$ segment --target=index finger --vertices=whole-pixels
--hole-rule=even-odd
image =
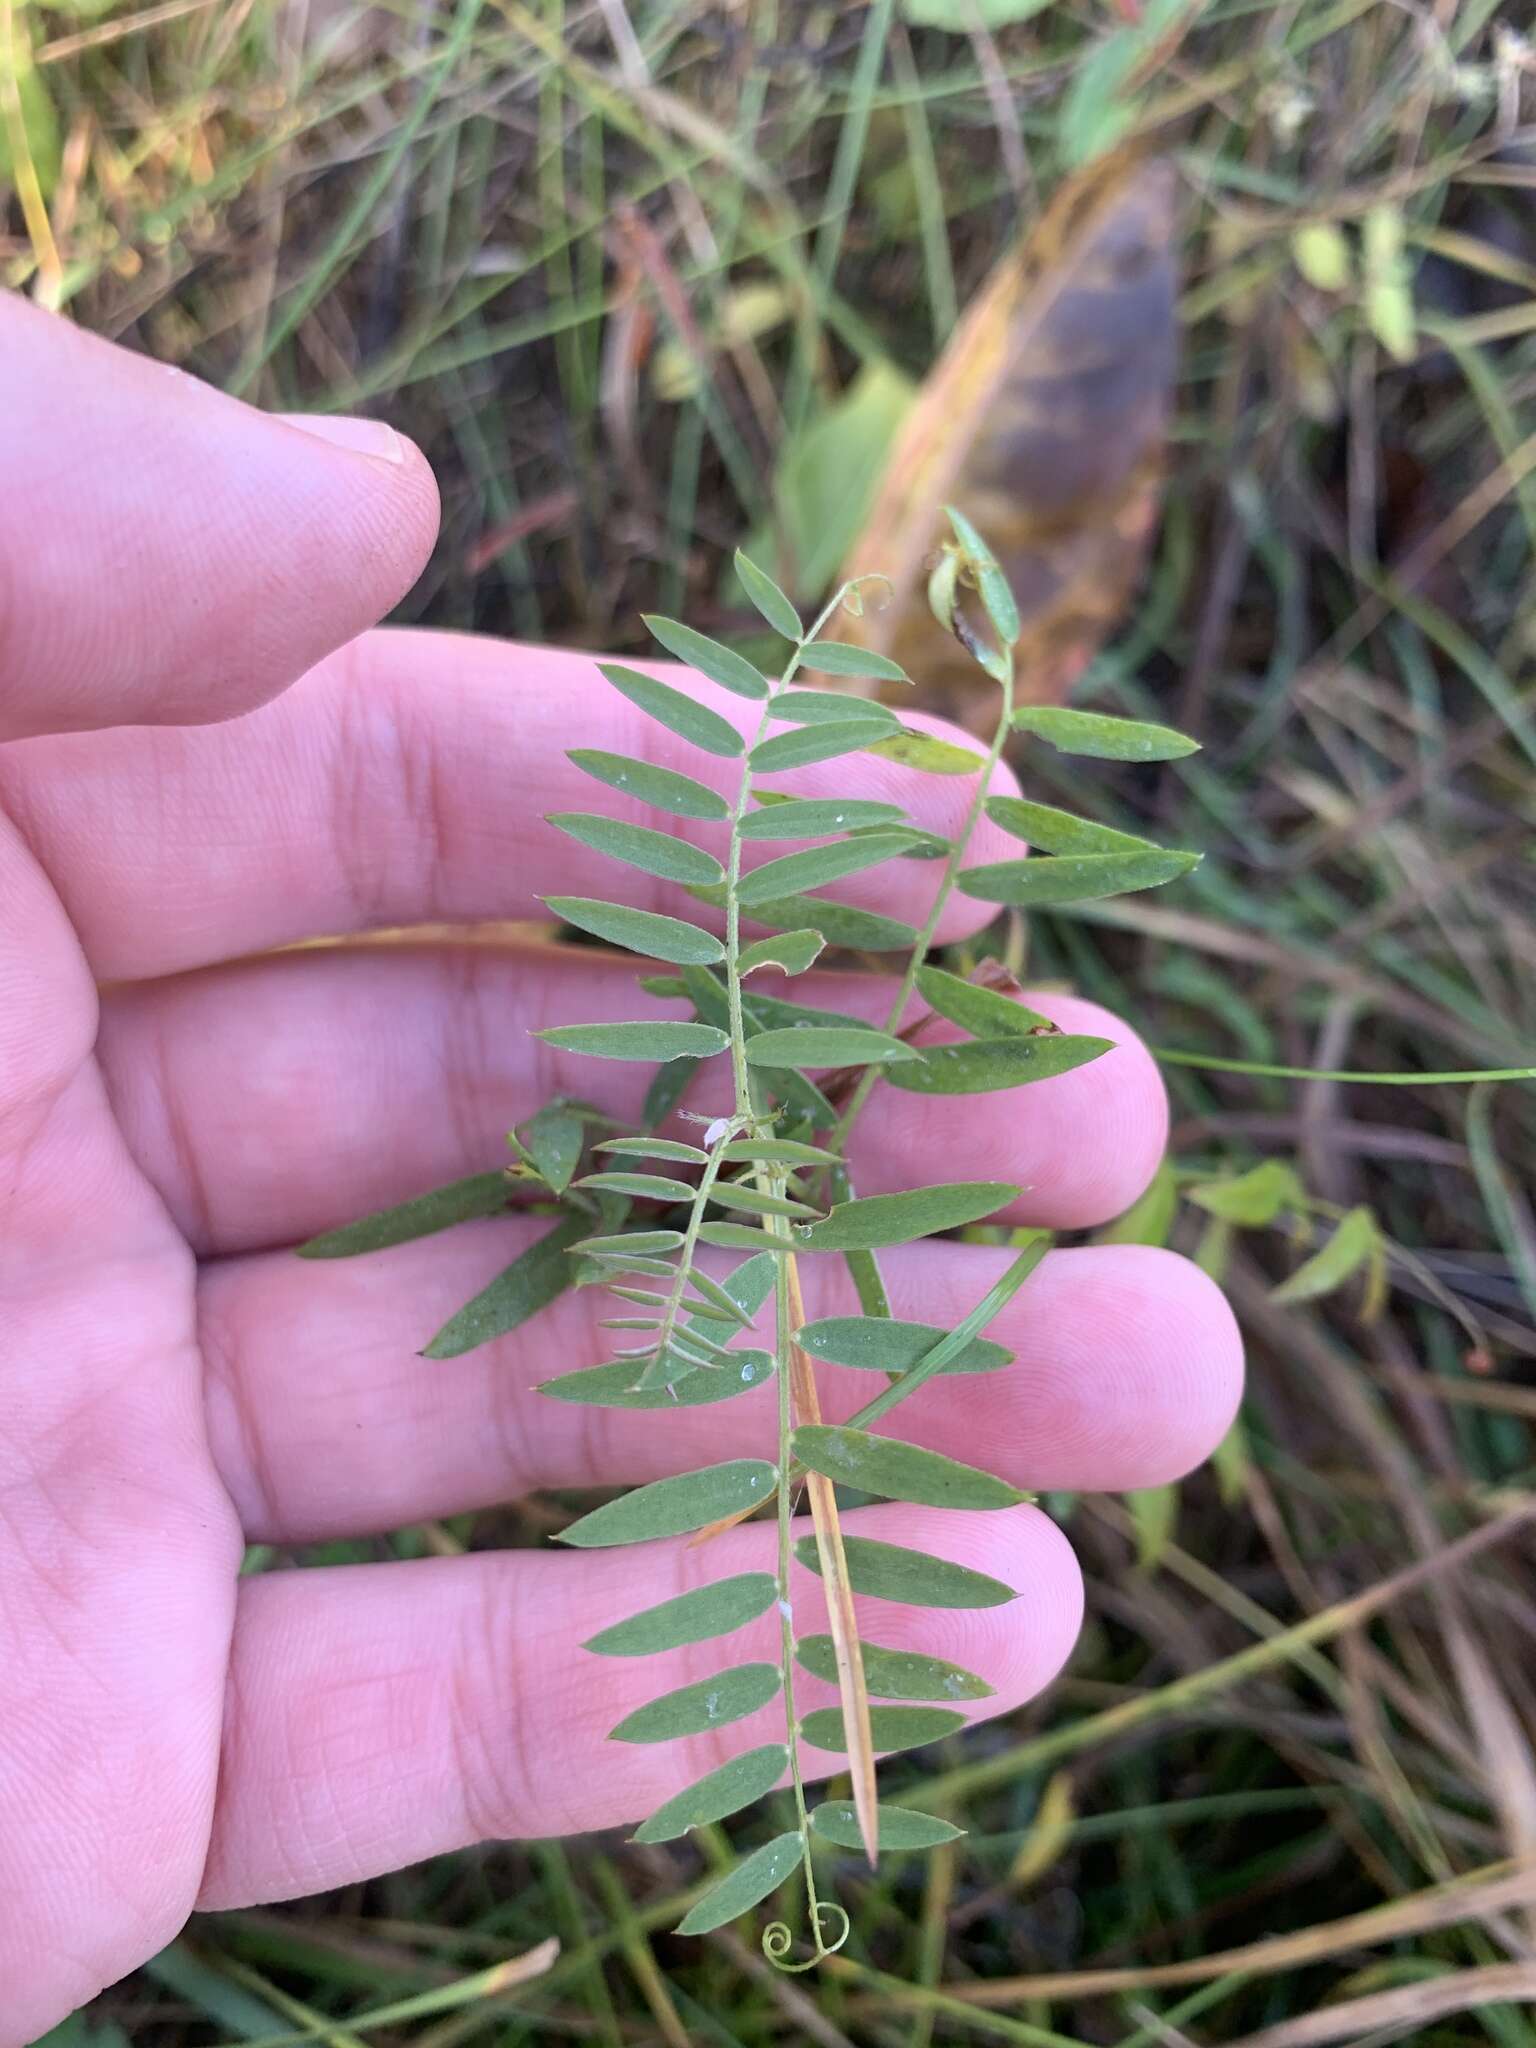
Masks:
[[[568,749],[594,746],[656,762],[734,796],[741,764],[702,752],[621,698],[586,655],[418,630],[380,629],[325,660],[282,698],[230,724],[190,729],[146,728],[28,740],[0,750],[0,793],[64,900],[99,978],[138,980],[315,937],[432,921],[546,918],[543,894],[592,894],[701,919],[709,914],[675,886],[615,865],[547,825],[548,811],[601,811],[719,848],[724,827],[661,814],[595,781],[568,759]],[[921,829],[949,836],[958,830],[975,794],[975,777],[922,774],[864,752],[776,776],[773,786],[800,794],[897,802]],[[939,882],[939,862],[899,860],[845,881],[830,894],[910,923],[925,916]],[[758,711],[686,671],[657,667],[739,727],[750,730]],[[992,909],[956,896],[948,906],[938,940],[951,942],[989,921]],[[984,820],[973,841],[976,860],[1005,857],[1016,845]],[[975,741],[939,720],[913,719],[975,755]],[[786,842],[763,842],[755,860],[783,853]],[[1000,766],[993,787],[1013,789],[1012,775]]]

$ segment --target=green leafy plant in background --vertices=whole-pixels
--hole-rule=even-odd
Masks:
[[[632,703],[707,754],[737,764],[734,796],[641,760],[578,747],[569,758],[597,781],[671,816],[719,826],[720,851],[596,812],[555,814],[551,826],[624,864],[680,884],[718,914],[719,931],[614,901],[556,895],[547,905],[564,923],[669,968],[643,986],[692,1004],[693,1019],[564,1024],[537,1034],[565,1051],[657,1065],[639,1127],[621,1128],[584,1100],[555,1100],[510,1134],[514,1161],[310,1242],[311,1258],[375,1251],[518,1203],[552,1218],[550,1229],[435,1334],[426,1355],[449,1358],[518,1327],[570,1285],[608,1290],[613,1357],[545,1383],[550,1398],[626,1410],[718,1403],[772,1381],[777,1423],[762,1452],[640,1486],[577,1520],[560,1539],[580,1549],[702,1536],[761,1513],[776,1526],[775,1568],[729,1575],[608,1627],[585,1646],[596,1656],[640,1657],[719,1638],[776,1611],[777,1658],[741,1663],[647,1702],[610,1731],[616,1743],[672,1742],[783,1703],[783,1738],[748,1748],[645,1819],[638,1840],[669,1841],[741,1810],[788,1778],[795,1822],[727,1873],[688,1912],[680,1931],[699,1934],[738,1918],[800,1870],[808,1898],[809,1957],[797,1961],[788,1925],[772,1923],[762,1945],[781,1968],[806,1968],[847,1938],[847,1915],[819,1893],[812,1843],[894,1850],[932,1847],[959,1832],[941,1820],[877,1801],[874,1755],[928,1743],[964,1725],[956,1704],[991,1692],[983,1674],[858,1638],[854,1595],[947,1609],[1005,1604],[1015,1590],[990,1576],[898,1544],[842,1535],[836,1490],[987,1513],[1027,1497],[990,1473],[881,1434],[879,1424],[933,1375],[1000,1370],[1011,1358],[984,1332],[1045,1256],[1045,1232],[1009,1232],[1015,1259],[952,1331],[892,1319],[879,1260],[915,1239],[981,1224],[1021,1192],[1005,1182],[943,1183],[861,1198],[849,1162],[850,1138],[876,1087],[950,1096],[1013,1089],[1085,1066],[1111,1048],[1107,1039],[1064,1033],[997,983],[957,977],[930,959],[941,914],[954,891],[998,907],[1055,904],[1160,885],[1198,861],[1044,804],[988,793],[992,770],[1015,733],[1073,753],[1137,762],[1181,757],[1194,745],[1167,727],[1013,703],[1017,606],[993,555],[963,514],[950,512],[953,533],[931,576],[929,603],[999,691],[993,738],[986,759],[907,727],[885,706],[803,685],[806,674],[906,681],[894,662],[826,635],[841,606],[861,603],[858,586],[845,586],[807,630],[790,599],[744,554],[736,567],[747,597],[788,650],[777,683],[738,652],[668,618],[646,621],[663,649],[758,709],[752,737],[667,682],[614,663],[602,673]],[[775,777],[859,750],[888,756],[925,772],[975,775],[975,793],[953,841],[916,829],[893,803],[787,796]],[[906,956],[884,1026],[761,992],[766,976],[801,977],[830,946]],[[902,857],[940,865],[931,910],[921,929],[812,893]],[[803,1256],[845,1261],[862,1313],[805,1321],[797,1265]],[[822,1422],[814,1378],[818,1359],[885,1378],[846,1425]],[[853,1797],[811,1805],[804,1785],[802,1750],[846,1757]],[[1020,841],[1018,858],[969,865],[970,838],[983,815]],[[839,1706],[800,1710],[797,1672],[836,1684]],[[822,1580],[816,1623],[808,1626],[791,1571],[796,1559]],[[675,1115],[696,1076],[720,1091],[709,1115]],[[744,1254],[722,1280],[700,1265],[703,1248]],[[956,1043],[923,1044],[921,1027],[937,1019],[960,1029]],[[796,1537],[791,1508],[804,1491],[812,1532]],[[793,843],[749,868],[745,854]],[[771,1299],[771,1343],[756,1334]]]

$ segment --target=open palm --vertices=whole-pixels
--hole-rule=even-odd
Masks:
[[[418,1344],[532,1234],[510,1219],[349,1264],[300,1264],[287,1248],[345,1217],[494,1163],[502,1130],[590,1072],[527,1034],[551,1022],[635,1015],[634,967],[600,954],[465,945],[277,951],[307,937],[426,921],[529,916],[539,893],[599,882],[537,814],[588,798],[563,749],[593,742],[666,760],[666,737],[614,698],[583,658],[445,636],[366,631],[417,574],[435,532],[435,489],[418,454],[366,422],[275,422],[11,300],[0,300],[0,369],[11,394],[0,427],[0,1353],[0,2048],[24,2043],[172,1937],[190,1910],[317,1891],[488,1836],[570,1831],[634,1819],[720,1759],[708,1741],[605,1751],[604,1732],[638,1701],[698,1675],[688,1650],[636,1670],[579,1651],[593,1630],[720,1567],[674,1545],[574,1557],[528,1552],[238,1578],[243,1544],[360,1535],[554,1486],[627,1483],[761,1448],[771,1426],[754,1393],[721,1410],[623,1416],[541,1400],[534,1383],[601,1356],[590,1296],[570,1296],[516,1335],[449,1364],[416,1357]],[[1121,1488],[1170,1479],[1207,1453],[1233,1412],[1241,1364],[1230,1314],[1202,1275],[1169,1254],[1129,1247],[1055,1253],[992,1330],[1021,1360],[987,1381],[936,1382],[900,1410],[898,1428],[1028,1486]],[[1107,1218],[1140,1192],[1161,1151],[1166,1113],[1154,1066],[1124,1025],[1071,998],[1033,997],[1062,1023],[1119,1041],[1094,1068],[1029,1090],[1027,1111],[909,1096],[873,1106],[860,1129],[860,1192],[910,1185],[918,1154],[942,1157],[946,1174],[1023,1184],[1016,1220],[1072,1228]],[[881,1633],[984,1671],[1002,1711],[1038,1691],[1070,1651],[1082,1603],[1076,1563],[1050,1522],[1030,1508],[985,1517],[874,1508],[856,1524],[989,1569],[1021,1591],[1001,1610],[883,1614]],[[891,1263],[894,1312],[945,1323],[984,1293],[1006,1254],[930,1243]],[[935,831],[956,823],[967,788],[866,760],[867,794],[894,795]],[[932,878],[911,862],[846,896],[912,916]],[[825,999],[877,1016],[888,998],[877,980],[826,976]],[[852,1306],[813,1260],[811,1315]],[[771,1534],[747,1526],[722,1541],[737,1569]],[[632,1115],[645,1077],[623,1072],[604,1105]],[[834,1372],[823,1392],[830,1420],[862,1398]]]

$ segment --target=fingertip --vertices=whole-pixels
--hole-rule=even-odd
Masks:
[[[1122,1019],[1096,1002],[1064,992],[1027,992],[1023,1000],[1068,1034],[1109,1039],[1112,1050],[1048,1083],[1029,1101],[1032,1110],[1038,1107],[1045,1129],[1040,1141],[1057,1163],[1046,1192],[1053,1227],[1064,1229],[1098,1228],[1129,1208],[1147,1189],[1165,1156],[1169,1132],[1168,1100],[1160,1069],[1144,1039]]]
[[[281,414],[276,419],[308,440],[357,459],[329,480],[344,485],[348,495],[347,515],[359,521],[368,546],[357,549],[357,560],[366,593],[364,625],[373,623],[402,597],[424,568],[436,539],[440,518],[440,495],[433,470],[418,445],[386,421],[346,414]]]
[[[1190,1260],[1162,1247],[1125,1245],[1084,1247],[1052,1254],[994,1334],[1017,1345],[1029,1383],[1029,1401],[1020,1421],[1042,1454],[1021,1445],[1013,1461],[1039,1475],[1035,1483],[1113,1491],[1173,1483],[1202,1464],[1227,1434],[1241,1401],[1244,1371],[1242,1338],[1233,1312],[1220,1288]]]

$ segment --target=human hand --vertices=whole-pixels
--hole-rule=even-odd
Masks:
[[[602,1356],[592,1293],[571,1294],[513,1336],[451,1363],[416,1357],[420,1341],[538,1227],[500,1219],[354,1263],[300,1263],[290,1246],[343,1219],[496,1161],[502,1131],[566,1086],[633,1114],[645,1075],[604,1076],[526,1035],[548,1023],[637,1015],[633,966],[589,950],[408,945],[269,953],[299,939],[417,922],[530,917],[540,892],[603,889],[597,859],[542,826],[538,814],[592,797],[563,750],[574,741],[670,759],[669,742],[573,655],[369,626],[408,586],[431,547],[436,496],[419,454],[366,422],[275,422],[11,300],[0,300],[0,472],[0,1376],[0,2048],[26,2042],[169,1940],[191,1910],[316,1892],[487,1837],[561,1833],[633,1820],[721,1759],[710,1738],[638,1749],[605,1744],[605,1731],[639,1701],[704,1673],[689,1650],[634,1665],[584,1655],[583,1638],[690,1581],[761,1559],[772,1531],[740,1527],[713,1551],[522,1552],[237,1578],[244,1540],[291,1544],[387,1529],[548,1487],[617,1486],[761,1448],[772,1427],[756,1393],[720,1408],[625,1416],[541,1399],[534,1383]],[[1141,1488],[1182,1474],[1217,1443],[1238,1397],[1240,1346],[1220,1293],[1172,1254],[1120,1246],[1053,1253],[990,1331],[1020,1357],[1000,1375],[931,1383],[894,1415],[894,1428],[1033,1488]],[[1124,1025],[1075,998],[1037,996],[1038,1008],[1119,1042],[1099,1063],[1003,1100],[877,1096],[856,1134],[860,1193],[910,1185],[914,1158],[938,1154],[946,1175],[1024,1184],[1012,1220],[1074,1229],[1109,1218],[1138,1194],[1161,1155],[1167,1115],[1154,1064]],[[1077,1633],[1082,1585],[1069,1547],[1044,1515],[864,1508],[848,1524],[968,1562],[1021,1589],[1008,1607],[947,1613],[883,1609],[881,1639],[959,1659],[998,1688],[974,1713],[1012,1709],[1057,1672]],[[888,1262],[895,1313],[948,1325],[986,1290],[1008,1254],[933,1242]],[[866,758],[829,764],[839,794],[896,795],[931,830],[954,827],[968,787]],[[916,917],[933,874],[910,862],[847,883],[846,899]],[[809,1314],[848,1308],[833,1260],[805,1261]],[[879,1015],[883,983],[829,974],[821,999]],[[829,1369],[822,1400],[836,1420],[869,1391]],[[940,936],[954,939],[986,913],[956,899]]]

